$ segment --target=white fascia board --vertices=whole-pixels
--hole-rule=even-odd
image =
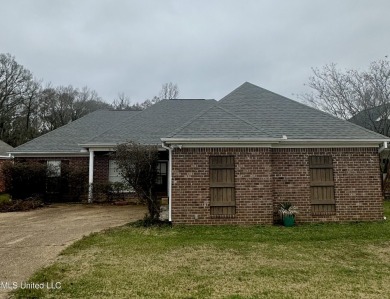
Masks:
[[[107,152],[111,152],[115,151],[115,147],[119,144],[114,144],[110,143],[112,144],[77,144],[81,147],[89,151],[102,152],[102,151]],[[158,150],[161,151],[167,151],[163,148],[161,148],[161,145],[157,145],[159,146]]]
[[[229,138],[171,138],[161,138],[161,140],[164,144],[175,145],[188,148],[205,147],[211,148],[214,147],[273,147],[271,146],[278,143],[283,139],[279,138],[237,138],[235,139]]]
[[[316,140],[292,139],[288,139],[273,147],[276,148],[320,148],[318,147],[327,148],[332,148],[355,147],[378,147],[386,141],[382,139],[374,140],[361,139],[361,140],[356,139],[352,140],[348,139],[338,139]]]
[[[280,138],[258,139],[254,138],[230,139],[219,139],[201,138],[195,139],[187,138],[162,138],[161,141],[166,144],[175,145],[188,148],[205,147],[261,147],[284,148],[332,148],[355,147],[378,147],[385,142],[390,142],[390,139],[292,139]]]
[[[88,150],[91,150],[99,152],[100,151],[114,151],[114,149],[117,145],[118,144],[108,143],[102,143],[98,144],[77,144],[81,147]]]
[[[89,156],[89,153],[73,152],[75,153],[65,152],[10,152],[11,156],[14,157],[85,157]]]

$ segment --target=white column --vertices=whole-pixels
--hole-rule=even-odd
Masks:
[[[93,181],[94,163],[94,151],[92,150],[88,150],[90,151],[89,160],[89,186],[88,199],[88,203],[92,203],[93,199]]]

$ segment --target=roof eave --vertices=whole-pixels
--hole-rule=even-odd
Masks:
[[[81,152],[65,152],[67,151],[61,152],[59,151],[57,152],[34,151],[31,151],[29,152],[9,152],[12,157],[84,157],[89,155],[89,153],[80,151]]]
[[[164,145],[175,145],[183,147],[238,147],[264,147],[283,148],[324,147],[328,148],[333,147],[378,147],[385,142],[390,142],[390,139],[298,139],[276,138],[160,138]]]

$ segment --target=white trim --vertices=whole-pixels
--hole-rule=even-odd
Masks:
[[[103,152],[101,151],[108,152],[113,152],[115,151],[115,147],[117,147],[119,143],[113,144],[115,143],[103,143],[101,144],[78,144],[79,146],[84,148],[85,150],[88,149],[93,149],[93,151],[94,151]],[[160,151],[166,150],[162,148],[158,148],[159,152]],[[155,144],[150,144],[153,145],[157,145]]]
[[[97,147],[114,147],[118,145],[120,143],[94,143],[90,144],[87,143],[83,144],[79,144],[77,145],[84,148]]]
[[[115,146],[109,147],[97,147],[89,146],[88,149],[91,149],[96,152],[114,152],[115,150]]]
[[[88,152],[84,153],[80,153],[80,152],[77,153],[61,152],[16,152],[10,152],[10,155],[13,157],[88,157],[89,155],[89,153]]]
[[[199,143],[197,142],[206,143],[211,143],[209,144],[218,143],[275,143],[279,142],[285,139],[281,138],[161,138],[161,141],[165,143],[172,144],[183,143],[181,144],[194,143]]]
[[[256,147],[283,148],[317,148],[321,147],[328,148],[359,147],[379,147],[381,143],[390,141],[390,139],[288,139],[284,138],[276,139],[275,138],[269,139],[254,139],[250,138],[224,139],[199,138],[195,139],[186,139],[162,138],[163,143],[167,144],[178,145],[178,147],[192,148],[207,147],[205,148],[220,147],[229,147],[234,148],[243,147],[247,147],[251,148]]]

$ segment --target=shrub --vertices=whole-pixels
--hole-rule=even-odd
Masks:
[[[80,201],[82,195],[86,195],[88,188],[88,169],[82,165],[74,164],[66,164],[62,166],[62,170],[61,174],[62,178],[62,184],[64,189],[66,188],[68,194],[72,201]]]
[[[22,211],[26,211],[42,207],[44,205],[43,202],[40,197],[30,197],[23,200],[13,200],[0,203],[0,212],[9,212]]]
[[[170,221],[166,220],[162,220],[150,217],[150,215],[146,214],[143,219],[136,221],[130,224],[131,226],[138,227],[172,227],[172,223]]]
[[[10,195],[6,193],[0,193],[0,204],[4,202],[7,202],[11,201]]]
[[[35,194],[41,195],[45,194],[46,184],[46,177],[47,169],[46,164],[35,162],[23,162],[13,163],[8,161],[3,164],[2,168],[6,192],[10,194],[12,198],[25,199]]]
[[[92,184],[93,192],[93,198],[95,202],[105,202],[110,201],[109,194],[109,193],[111,189],[110,182],[106,181],[108,182],[96,182]]]
[[[94,183],[93,186],[93,191],[94,201],[99,202],[112,202],[116,200],[125,200],[129,187],[125,184],[121,182],[110,182],[106,181],[108,182],[98,183]]]

